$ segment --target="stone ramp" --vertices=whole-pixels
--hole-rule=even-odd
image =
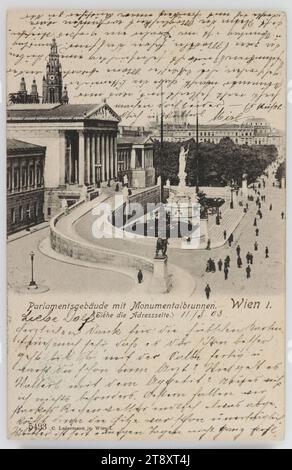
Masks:
[[[233,209],[227,208],[222,215],[222,217],[220,225],[216,225],[215,219],[213,223],[209,228],[209,237],[211,241],[211,248],[217,248],[223,246],[227,241],[230,234],[234,232],[242,220],[245,215],[243,207],[238,206]],[[226,230],[227,234],[226,240],[224,240],[224,230]]]

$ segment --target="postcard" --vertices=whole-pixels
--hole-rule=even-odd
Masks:
[[[11,439],[25,440],[198,441],[276,441],[284,438],[285,418],[285,349],[286,101],[286,14],[280,11],[117,10],[9,10],[7,16],[7,153],[8,385],[8,434]]]

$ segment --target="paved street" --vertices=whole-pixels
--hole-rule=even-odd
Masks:
[[[222,293],[249,295],[284,292],[284,271],[280,260],[284,260],[284,222],[281,217],[281,212],[285,210],[284,190],[272,186],[272,181],[269,181],[265,190],[261,189],[261,195],[266,194],[266,202],[262,202],[263,219],[257,219],[259,237],[255,235],[254,221],[257,209],[255,202],[249,202],[249,209],[234,233],[234,241],[230,248],[227,242],[223,247],[207,250],[180,250],[170,247],[168,253],[170,263],[188,271],[196,282],[196,294],[203,294],[207,283],[211,289],[211,296]],[[110,270],[99,269],[77,265],[73,263],[66,263],[61,260],[56,260],[41,253],[38,248],[42,240],[48,236],[49,232],[48,227],[12,241],[8,245],[8,281],[10,286],[17,290],[23,290],[30,280],[30,263],[29,254],[32,249],[36,252],[35,261],[35,277],[37,282],[55,292],[73,292],[77,290],[85,292],[112,292],[113,285],[116,293],[129,291],[133,286],[133,280],[127,276]],[[92,223],[95,217],[88,213],[75,224],[76,231],[82,238],[98,245],[152,258],[155,250],[155,241],[149,239],[144,243],[134,243],[128,240],[94,239],[91,232]],[[227,280],[225,280],[223,269],[219,272],[217,263],[221,258],[224,264],[225,256],[230,256],[230,267]],[[251,268],[251,277],[247,280],[246,269],[247,265],[246,256],[247,252],[253,253],[254,259]],[[216,266],[216,273],[206,273],[206,267],[208,258],[214,259]],[[236,248],[239,243],[241,249],[242,267],[238,269]],[[265,249],[267,245],[269,249],[269,257],[265,259]],[[254,243],[257,239],[258,245],[258,251],[254,251]],[[224,229],[224,222],[217,230]]]
[[[281,218],[281,212],[285,210],[285,191],[273,186],[270,179],[265,189],[261,189],[261,194],[266,196],[266,202],[262,202],[262,208],[263,218],[257,222],[259,230],[259,237],[255,235],[254,219],[258,208],[255,202],[249,202],[249,209],[234,233],[234,241],[230,248],[227,242],[223,247],[208,250],[180,250],[169,248],[169,261],[188,271],[195,278],[197,286],[196,293],[204,294],[205,285],[209,282],[211,289],[211,294],[226,293],[252,295],[284,292],[284,274],[281,262],[284,258],[284,222]],[[96,239],[92,236],[91,229],[95,217],[89,213],[80,219],[75,226],[76,231],[84,239],[101,246],[150,257],[154,257],[155,242],[148,240],[143,245],[126,240]],[[227,255],[231,260],[228,279],[224,280],[224,273],[218,271],[217,263],[221,258],[223,262]],[[246,255],[248,251],[254,255],[254,261],[251,270],[251,278],[246,280]],[[206,273],[206,267],[207,261],[210,257],[216,261],[216,273]],[[236,249],[238,243],[241,249],[241,256],[243,264],[241,268],[237,268],[237,256]],[[270,252],[269,258],[265,259],[265,249],[267,245]],[[258,251],[254,252],[254,244],[257,239],[258,245]],[[268,210],[272,203],[272,211]],[[225,225],[222,223],[222,233]],[[251,191],[252,196],[256,194]]]
[[[56,260],[44,255],[39,251],[38,247],[41,241],[48,236],[49,232],[47,228],[8,243],[8,285],[15,290],[23,290],[28,284],[30,280],[30,259],[29,254],[32,249],[35,253],[35,280],[40,286],[47,286],[51,291],[63,293],[89,292],[97,294],[111,292],[114,284],[116,293],[123,293],[129,291],[133,286],[133,281],[127,276],[113,271],[84,267]]]

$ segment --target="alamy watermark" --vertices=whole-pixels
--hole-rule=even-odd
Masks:
[[[200,215],[200,204],[189,201],[172,201],[166,204],[160,203],[157,204],[153,203],[142,204],[137,202],[127,202],[123,196],[118,195],[110,202],[105,202],[100,204],[93,209],[92,213],[95,217],[92,227],[92,233],[95,238],[118,238],[145,237],[175,239],[180,238],[190,243],[200,239],[201,220]]]

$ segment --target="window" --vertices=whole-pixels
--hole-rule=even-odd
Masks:
[[[22,171],[22,187],[26,187],[26,169],[23,168]]]
[[[10,170],[7,170],[7,188],[8,190],[11,189],[11,175]]]
[[[27,204],[26,209],[26,213],[27,219],[30,219],[31,215],[30,206],[30,204]]]
[[[48,216],[51,216],[51,207],[48,207],[47,212]]]
[[[14,169],[13,176],[13,185],[14,189],[17,189],[18,187],[18,170],[16,169]]]
[[[24,219],[24,215],[23,206],[20,206],[19,209],[19,215],[20,221],[23,221]]]
[[[39,186],[41,182],[41,175],[40,168],[38,165],[37,169],[37,173],[36,175],[37,181],[37,185]]]
[[[14,224],[15,224],[16,221],[16,217],[15,208],[11,208],[11,223]]]
[[[33,167],[30,167],[29,172],[29,185],[31,186],[33,185],[34,173]]]

